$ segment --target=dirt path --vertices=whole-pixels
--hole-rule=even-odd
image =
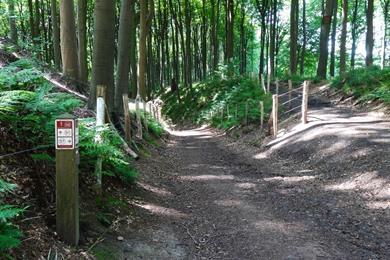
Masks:
[[[139,167],[143,176],[138,193],[140,200],[132,205],[138,220],[120,229],[125,241],[112,240],[109,246],[118,252],[114,258],[125,259],[390,259],[390,253],[390,184],[389,180],[390,132],[390,122],[369,113],[355,112],[347,108],[326,107],[310,111],[310,123],[304,127],[299,126],[273,142],[266,151],[229,141],[226,137],[201,129],[173,132],[167,148],[161,151],[161,156],[141,161]]]

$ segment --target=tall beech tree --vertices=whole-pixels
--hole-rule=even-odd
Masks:
[[[365,63],[366,61],[366,66],[370,66],[373,65],[373,54],[374,40],[373,35],[374,37],[373,30],[373,26],[374,6],[374,0],[367,0],[366,13],[367,26],[366,33],[366,58]]]
[[[60,37],[60,28],[58,20],[57,1],[58,0],[50,0],[50,7],[52,31],[52,35],[53,55],[54,67],[58,70],[62,69],[61,68],[61,58]]]
[[[317,76],[320,78],[325,79],[326,77],[327,72],[328,52],[328,44],[331,24],[333,9],[333,0],[326,0],[324,11],[322,18],[321,27],[320,37],[319,56],[318,64],[317,69]]]
[[[94,109],[96,105],[96,88],[98,85],[102,85],[106,87],[106,102],[109,113],[114,113],[114,66],[115,44],[115,17],[116,13],[115,2],[114,0],[96,0],[94,10],[94,20],[93,43],[92,79],[91,89],[90,92],[89,107]]]
[[[64,75],[68,76],[74,79],[78,79],[78,69],[78,53],[75,22],[74,7],[73,0],[61,0],[60,11],[60,32],[61,48],[62,64],[62,68]],[[35,34],[37,31],[35,28]]]
[[[346,72],[346,58],[347,54],[346,43],[347,34],[348,14],[348,0],[342,0],[342,27],[340,41],[340,57],[339,70],[339,74],[342,75]]]
[[[290,17],[290,75],[295,75],[297,72],[297,58],[298,38],[298,21],[299,5],[299,1],[297,0],[292,0],[291,2]]]

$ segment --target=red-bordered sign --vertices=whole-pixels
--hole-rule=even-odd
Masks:
[[[71,119],[59,119],[55,121],[55,129],[56,149],[61,150],[68,150],[75,149],[76,136],[75,129],[75,120]]]

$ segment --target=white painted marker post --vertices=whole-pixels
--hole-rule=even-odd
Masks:
[[[77,246],[79,241],[79,191],[78,168],[79,161],[78,144],[78,123],[76,118],[70,115],[63,115],[55,121],[55,137],[56,159],[56,230],[58,234],[63,241],[70,245]]]

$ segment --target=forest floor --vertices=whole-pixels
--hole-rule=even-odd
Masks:
[[[388,223],[390,216],[390,165],[388,161],[390,154],[390,121],[380,114],[339,105],[329,104],[310,108],[309,125],[292,127],[284,134],[261,148],[245,144],[239,139],[233,139],[207,128],[201,128],[172,131],[166,146],[161,148],[152,157],[139,160],[137,167],[140,171],[140,181],[128,205],[132,210],[134,218],[131,222],[120,224],[115,233],[106,233],[103,242],[96,245],[94,252],[103,258],[122,259],[390,259],[390,227]]]

